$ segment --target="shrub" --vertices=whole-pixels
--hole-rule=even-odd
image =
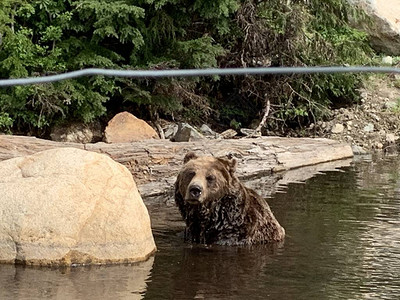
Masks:
[[[261,1],[245,0],[239,10],[236,18],[243,34],[236,36],[234,48],[225,60],[224,65],[240,67],[275,66],[328,66],[361,65],[370,63],[372,52],[368,44],[366,35],[350,26],[350,19],[354,21],[360,18],[365,18],[364,14],[344,0],[313,1]],[[274,128],[301,125],[308,122],[313,122],[328,115],[332,105],[349,105],[358,100],[357,88],[362,80],[362,76],[355,74],[321,74],[319,75],[287,75],[265,76],[249,76],[241,80],[237,78],[227,78],[222,86],[228,87],[230,82],[234,81],[237,88],[235,97],[230,93],[229,98],[243,99],[251,105],[257,106],[260,112],[269,100],[271,106],[269,122],[269,127]],[[253,115],[239,121],[248,124],[255,116]],[[239,107],[243,107],[243,100],[237,102]]]

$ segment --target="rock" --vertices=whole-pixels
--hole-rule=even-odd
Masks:
[[[398,138],[398,137],[391,133],[387,133],[385,139],[386,142],[390,144],[395,143],[395,142]]]
[[[261,136],[261,132],[257,131],[257,130],[245,128],[241,128],[240,130],[241,134],[245,135],[243,136],[252,137],[257,137]]]
[[[0,162],[0,188],[1,192],[0,211],[0,263],[20,263],[38,265],[58,265],[112,263],[131,262],[146,260],[156,249],[151,230],[149,216],[130,172],[123,166],[105,155],[72,148],[60,148],[44,151],[28,156],[15,158]]]
[[[375,114],[374,113],[370,113],[370,117],[374,119],[375,121],[380,122],[380,118]]]
[[[59,142],[87,143],[97,142],[102,140],[102,135],[100,123],[85,124],[83,123],[74,123],[66,126],[64,125],[58,125],[53,128],[50,134],[51,140]]]
[[[380,150],[383,149],[383,144],[380,142],[374,142],[373,144],[373,148],[376,149]]]
[[[342,133],[344,131],[344,127],[343,124],[340,124],[338,123],[334,125],[331,130],[331,133],[336,134]]]
[[[388,100],[384,102],[383,107],[385,109],[391,110],[395,110],[399,105],[398,101],[392,101]]]
[[[348,131],[351,131],[352,130],[353,122],[351,121],[347,121],[346,123],[346,127]]]
[[[193,127],[186,123],[179,123],[178,125],[178,129],[176,133],[172,139],[171,137],[171,141],[178,142],[186,142],[199,140],[204,139],[204,136],[194,129]]]
[[[345,139],[347,142],[352,142],[354,140],[352,136],[348,135],[347,136],[346,134]]]
[[[216,138],[218,137],[218,133],[214,132],[208,125],[204,124],[200,127],[200,132],[203,134],[208,137]]]
[[[174,137],[178,130],[178,124],[175,124],[173,123],[168,125],[164,128],[163,128],[165,139],[172,139],[170,138]]]
[[[345,118],[348,120],[353,120],[354,118],[354,114],[352,112],[348,111],[345,113]]]
[[[379,129],[378,135],[381,136],[377,138],[379,138],[385,136],[386,136],[386,131],[382,129],[380,131]]]
[[[370,19],[356,25],[363,30],[366,30],[370,38],[370,42],[372,47],[379,52],[385,53],[389,55],[400,55],[400,25],[399,21],[400,11],[400,6],[397,0],[349,0],[349,2],[356,4],[362,8],[370,18]]]
[[[368,123],[363,129],[363,131],[367,133],[375,131],[374,130],[374,125],[372,123]]]
[[[151,139],[158,139],[159,137],[156,131],[149,125],[144,121],[127,112],[121,112],[112,118],[109,122],[105,130],[105,141],[108,143],[127,143]]]
[[[357,145],[356,145],[352,145],[352,150],[355,156],[356,155],[364,155],[369,153],[362,147]]]
[[[393,58],[390,56],[386,56],[382,58],[382,63],[383,65],[387,65],[389,66],[393,65]]]
[[[228,130],[223,131],[225,132],[220,133],[220,136],[225,139],[233,138],[233,137],[237,135],[237,132],[236,131],[232,129],[228,129]]]

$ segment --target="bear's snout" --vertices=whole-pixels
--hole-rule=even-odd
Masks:
[[[190,185],[188,190],[189,194],[189,199],[186,199],[190,201],[191,200],[199,201],[201,196],[203,192],[203,188],[199,185],[197,184],[194,184]]]
[[[189,189],[190,195],[194,198],[199,198],[202,193],[202,187],[198,185],[192,185]]]

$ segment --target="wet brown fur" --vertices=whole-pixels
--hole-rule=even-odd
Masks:
[[[272,213],[266,201],[253,190],[245,187],[238,179],[235,174],[236,161],[232,159],[209,157],[211,156],[198,157],[193,153],[189,153],[185,156],[184,165],[177,178],[175,185],[175,201],[187,226],[185,236],[187,240],[198,243],[210,244],[214,243],[232,245],[241,245],[282,241],[286,233]],[[192,185],[201,186],[203,190],[199,199],[192,200],[189,189]]]

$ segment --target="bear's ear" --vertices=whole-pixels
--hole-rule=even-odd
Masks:
[[[237,160],[233,158],[233,156],[232,155],[228,155],[227,158],[218,158],[219,160],[220,161],[225,165],[227,169],[231,174],[235,173],[237,164]]]
[[[189,161],[193,159],[199,158],[198,157],[194,152],[190,152],[186,154],[184,158],[184,162],[185,164]]]

